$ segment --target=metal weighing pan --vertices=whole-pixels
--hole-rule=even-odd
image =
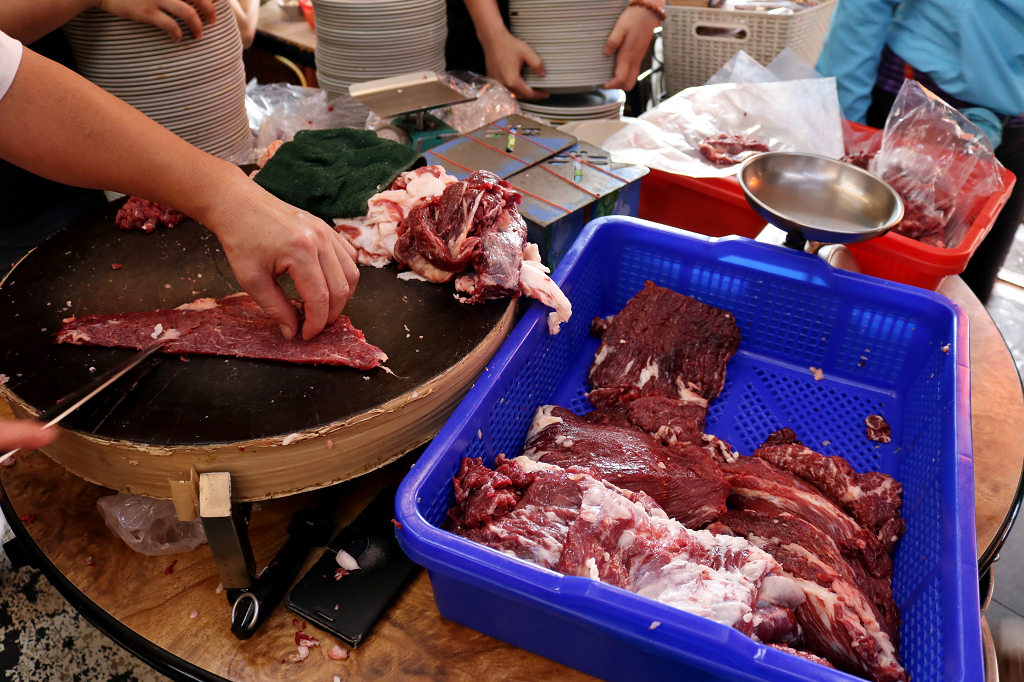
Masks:
[[[861,242],[883,235],[903,219],[903,204],[898,194],[887,184],[867,171],[846,162],[812,154],[784,152],[770,152],[751,157],[744,162],[738,173],[739,182],[751,207],[768,222],[794,236],[829,244],[845,244]]]

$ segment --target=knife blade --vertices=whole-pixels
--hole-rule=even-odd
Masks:
[[[35,421],[44,422],[44,428],[52,427],[112,384],[128,372],[161,348],[168,341],[177,338],[173,335],[166,334],[154,343],[101,375],[82,388],[62,398],[51,408],[39,414]],[[1,465],[21,449],[16,448],[0,456]]]

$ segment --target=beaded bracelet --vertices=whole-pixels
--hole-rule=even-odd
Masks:
[[[661,6],[657,4],[652,0],[630,0],[629,6],[631,7],[635,6],[642,7],[652,12],[658,17],[660,21],[665,21],[667,18],[666,10]]]

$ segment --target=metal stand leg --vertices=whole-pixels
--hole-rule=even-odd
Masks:
[[[201,473],[199,480],[199,513],[223,586],[228,589],[242,589],[251,587],[255,578],[255,562],[248,534],[248,525],[250,505],[243,505],[231,502],[231,476],[227,472]]]

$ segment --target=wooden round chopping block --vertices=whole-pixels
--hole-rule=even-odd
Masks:
[[[515,316],[515,301],[499,300],[471,306],[456,301],[453,286],[397,279],[397,269],[361,267],[360,284],[343,314],[389,357],[385,367],[366,372],[344,367],[313,366],[233,357],[156,355],[64,421],[61,436],[43,452],[77,475],[102,486],[157,498],[170,498],[196,473],[226,471],[232,474],[232,497],[237,501],[255,501],[311,490],[362,475],[397,458],[432,438],[511,330]],[[86,216],[29,253],[0,284],[0,371],[9,378],[0,391],[17,416],[30,418],[136,351],[53,343],[65,317],[173,308],[201,297],[221,297],[241,290],[214,236],[193,220],[149,234],[119,230],[113,220],[121,201]],[[289,280],[281,282],[288,294],[297,298]]]

